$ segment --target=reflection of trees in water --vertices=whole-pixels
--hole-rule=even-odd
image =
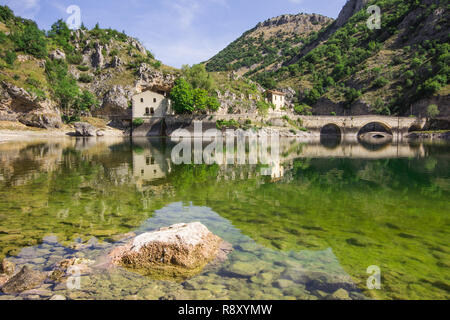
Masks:
[[[342,159],[295,159],[292,166],[292,181],[283,180],[273,183],[266,177],[253,175],[261,166],[175,165],[164,181],[170,188],[170,193],[149,192],[143,193],[136,189],[129,167],[123,171],[118,169],[131,165],[133,149],[130,142],[93,150],[79,150],[70,146],[60,150],[63,157],[54,171],[40,174],[24,186],[0,188],[1,197],[9,200],[0,204],[0,248],[3,254],[15,252],[21,247],[36,243],[49,233],[57,234],[62,239],[84,238],[94,236],[104,239],[118,233],[126,233],[143,223],[153,212],[173,202],[184,201],[210,207],[260,244],[278,250],[321,250],[331,247],[346,271],[363,282],[366,278],[367,256],[387,267],[387,273],[398,268],[412,277],[442,278],[442,271],[432,255],[419,256],[428,251],[427,244],[435,245],[446,236],[436,227],[443,224],[442,202],[448,198],[449,163],[443,148],[438,148],[431,166],[426,159],[396,159],[374,160]],[[396,291],[401,281],[395,277],[387,277],[387,284]],[[217,176],[224,173],[236,178],[218,181]],[[399,245],[390,247],[393,237]],[[162,154],[166,154],[166,149],[158,147]],[[420,256],[419,262],[409,258]],[[165,187],[158,182],[162,192]],[[411,293],[400,292],[406,297]],[[3,240],[14,235],[10,240]]]

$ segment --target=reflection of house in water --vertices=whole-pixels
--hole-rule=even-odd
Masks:
[[[261,169],[261,174],[265,176],[269,176],[273,179],[271,180],[276,180],[281,179],[284,175],[285,171],[284,166],[281,165],[279,160],[269,165],[269,167]]]
[[[157,180],[165,178],[171,171],[171,164],[170,159],[166,157],[164,151],[157,148],[148,141],[140,143],[135,143],[133,149],[133,174],[139,189],[144,189],[147,184]]]

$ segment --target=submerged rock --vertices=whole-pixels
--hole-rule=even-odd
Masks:
[[[0,274],[4,274],[10,276],[14,274],[15,270],[15,264],[6,259],[3,259],[0,265]]]
[[[27,266],[24,266],[21,271],[7,281],[2,288],[3,293],[8,294],[16,293],[20,293],[27,290],[33,289],[39,286],[43,283],[46,278],[46,274],[38,271],[33,270]]]
[[[123,266],[144,274],[154,276],[158,278],[178,278],[185,279],[199,273],[204,267],[218,256],[223,240],[209,231],[203,224],[197,222],[188,224],[179,224],[153,232],[145,233],[135,238],[126,245],[115,249],[109,254],[113,264]]]
[[[327,299],[332,300],[351,300],[351,299],[348,292],[346,290],[341,288],[341,289],[336,290],[335,292],[327,297]]]
[[[67,277],[72,276],[74,272],[79,276],[89,274],[92,272],[90,266],[95,262],[90,260],[82,258],[73,258],[71,259],[66,259],[59,262],[53,271],[50,275],[50,279],[57,282],[61,282],[67,278]]]

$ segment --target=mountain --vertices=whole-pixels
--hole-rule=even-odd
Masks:
[[[83,27],[73,32],[61,21],[56,22],[48,32],[41,31],[33,21],[17,17],[7,6],[0,6],[0,121],[18,121],[29,126],[48,128],[58,128],[62,126],[61,117],[69,122],[76,120],[81,115],[121,116],[129,114],[132,95],[147,88],[169,90],[180,71],[164,65],[159,61],[136,39],[112,29],[101,29],[98,25],[90,31]]]
[[[248,32],[206,63],[207,68],[212,71],[225,69],[230,65],[232,70],[238,70],[267,88],[293,89],[298,93],[292,103],[297,105],[296,112],[327,115],[334,114],[350,115],[368,114],[427,115],[427,108],[432,104],[437,105],[441,116],[450,116],[449,81],[450,76],[449,61],[450,8],[446,0],[381,0],[377,1],[359,0],[348,0],[335,22],[318,23],[316,30],[296,45],[295,50],[283,51],[278,48],[292,48],[292,39],[285,37],[272,37],[279,52],[273,51],[277,57],[265,64],[261,48],[255,37],[250,36],[265,26],[264,22]],[[367,12],[368,5],[377,4],[381,9],[381,29],[370,30],[366,23],[370,16]],[[282,28],[290,24],[279,24],[276,33],[282,34],[291,32],[292,28]],[[308,23],[308,16],[303,16],[302,21]]]
[[[250,76],[259,72],[275,69],[281,64],[291,59],[299,53],[299,49],[309,37],[316,35],[318,31],[330,24],[333,20],[327,17],[315,14],[305,14],[301,13],[296,15],[284,15],[270,19],[258,24],[252,29],[246,32],[239,38],[224,49],[215,56],[206,62],[206,67],[208,71],[235,71],[240,75]]]

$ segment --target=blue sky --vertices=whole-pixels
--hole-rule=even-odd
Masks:
[[[119,0],[8,0],[2,0],[1,3],[9,6],[17,15],[35,20],[41,29],[48,30],[53,23],[60,18],[67,19],[70,15],[65,11],[71,4],[80,6],[82,20],[87,27],[92,28],[98,21],[101,27],[117,29],[137,38],[164,63],[178,68],[183,64],[192,64],[204,61],[211,57],[229,44],[247,30],[254,27],[257,23],[279,15],[289,13],[294,14],[302,12],[311,13],[317,13],[335,18],[347,0]]]

